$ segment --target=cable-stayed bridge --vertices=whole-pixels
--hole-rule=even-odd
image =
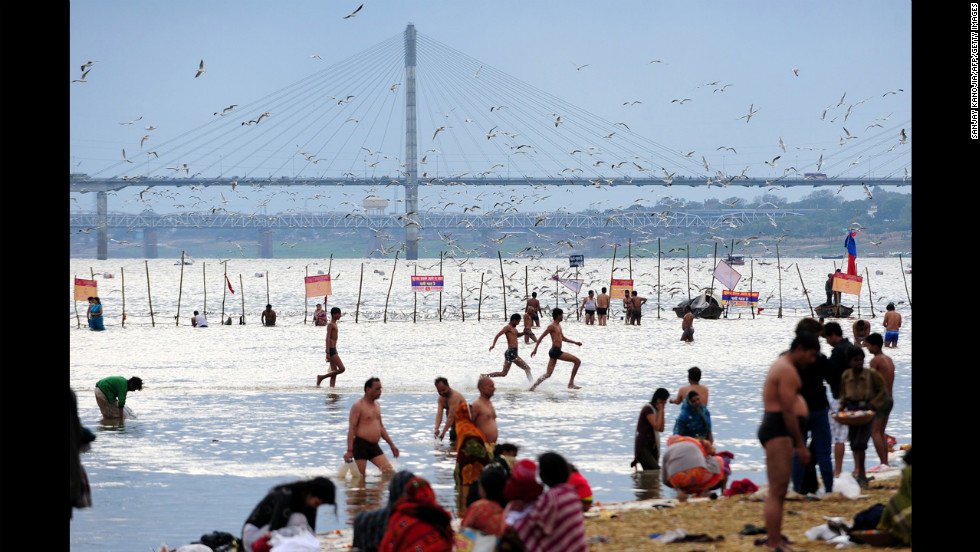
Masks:
[[[98,258],[106,258],[109,217],[105,193],[127,187],[228,186],[230,195],[242,191],[237,187],[306,186],[404,187],[404,212],[394,219],[404,230],[406,259],[416,259],[420,228],[418,186],[527,186],[530,195],[537,186],[597,187],[634,186],[755,186],[773,189],[796,186],[912,185],[906,170],[911,156],[903,131],[912,121],[901,121],[856,141],[842,139],[838,151],[809,153],[806,168],[768,162],[769,168],[717,168],[701,157],[633,133],[627,123],[605,120],[421,34],[410,24],[404,32],[249,104],[231,105],[209,117],[202,125],[157,143],[152,134],[141,153],[125,152],[115,163],[85,175],[70,174],[70,192],[97,192],[97,212]],[[876,178],[851,178],[848,168],[861,158],[874,158]]]

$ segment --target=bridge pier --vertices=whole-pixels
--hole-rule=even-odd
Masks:
[[[107,193],[104,191],[98,191],[96,201],[97,219],[96,227],[97,235],[97,259],[104,260],[108,259],[107,249],[108,245],[107,226]]]
[[[259,248],[258,254],[259,258],[273,258],[273,231],[269,229],[261,229],[259,236]]]
[[[142,248],[145,259],[155,259],[159,257],[158,248],[158,241],[157,230],[153,228],[143,229],[143,239]]]

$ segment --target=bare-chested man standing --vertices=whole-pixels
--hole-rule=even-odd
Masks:
[[[540,303],[537,297],[537,292],[532,292],[532,297],[526,301],[526,310],[530,317],[535,327],[540,327],[539,315],[540,307]]]
[[[495,385],[492,379],[486,376],[481,376],[478,382],[478,389],[481,395],[471,404],[470,411],[471,419],[475,426],[484,434],[486,447],[491,457],[498,438],[497,415],[491,400],[495,392]]]
[[[361,475],[365,473],[366,466],[368,459],[384,473],[394,473],[394,469],[388,461],[379,445],[380,440],[384,439],[390,447],[394,458],[398,458],[400,452],[389,436],[382,422],[380,405],[376,402],[382,393],[382,386],[378,377],[372,377],[365,382],[365,390],[364,397],[356,401],[351,407],[347,440],[348,447],[344,457],[345,462],[353,458]]]
[[[681,341],[694,342],[693,333],[694,335],[693,322],[694,317],[690,306],[688,305],[684,309],[685,314],[682,320],[682,334]]]
[[[516,313],[510,317],[510,322],[502,328],[495,337],[489,350],[492,351],[501,335],[505,335],[507,341],[508,347],[504,354],[504,363],[502,371],[488,374],[481,374],[481,376],[494,377],[505,377],[508,373],[512,363],[516,364],[524,370],[529,382],[532,381],[531,368],[518,356],[518,337],[522,335],[527,339],[529,333],[531,338],[535,337],[526,326],[524,332],[518,333],[516,328],[521,319],[520,315]]]
[[[767,531],[767,545],[774,550],[782,549],[786,544],[782,538],[783,505],[791,476],[794,452],[798,455],[801,465],[809,464],[810,456],[800,429],[806,422],[808,413],[805,400],[799,392],[802,384],[798,371],[804,369],[814,362],[820,346],[817,337],[804,331],[793,340],[789,352],[783,353],[771,366],[765,380],[763,390],[764,416],[758,431],[758,438],[765,449],[769,491],[765,500],[764,515]]]
[[[688,376],[689,384],[680,388],[677,395],[674,399],[668,401],[673,404],[681,404],[689,391],[694,391],[699,395],[704,406],[708,406],[709,388],[699,383],[703,372],[696,366],[688,369]]]
[[[445,377],[437,377],[434,383],[440,397],[437,403],[437,414],[435,422],[435,435],[441,442],[449,429],[450,442],[455,442],[457,438],[455,426],[455,412],[458,406],[465,403],[465,399],[461,393],[453,389],[449,386],[448,381]],[[444,410],[446,413],[446,422],[440,433],[440,428]]]
[[[581,387],[574,385],[574,378],[581,363],[580,359],[566,352],[562,352],[561,347],[563,342],[567,342],[582,346],[581,342],[574,341],[564,337],[560,323],[563,319],[563,311],[559,307],[552,310],[553,321],[541,335],[538,339],[535,347],[531,354],[533,358],[541,342],[547,335],[551,334],[552,346],[548,353],[550,359],[548,364],[546,373],[539,378],[530,389],[532,391],[546,379],[551,376],[555,368],[557,360],[561,360],[574,363],[568,386],[571,389],[580,389]]]
[[[608,315],[608,311],[610,304],[610,298],[607,292],[607,288],[602,286],[601,292],[598,296],[596,302],[596,312],[599,326],[606,326]]]
[[[638,296],[637,292],[634,290],[632,293],[631,302],[632,318],[631,325],[641,325],[642,309],[642,305],[647,302],[647,298]]]
[[[895,375],[895,368],[893,360],[882,352],[883,342],[882,336],[876,332],[865,338],[865,344],[868,350],[873,356],[868,366],[879,373],[885,381],[885,386],[888,396],[883,405],[875,411],[875,416],[872,423],[872,440],[880,461],[880,465],[868,471],[875,472],[881,469],[889,467],[888,458],[888,437],[885,431],[889,416],[894,403],[892,395],[893,384]]]
[[[341,309],[338,307],[333,307],[330,312],[331,319],[327,327],[326,345],[327,349],[326,359],[330,369],[326,374],[317,376],[317,386],[320,386],[323,379],[330,378],[330,387],[335,387],[336,376],[345,371],[345,366],[340,358],[336,348],[339,332],[337,323],[341,316]]]
[[[899,331],[902,321],[901,315],[896,311],[894,303],[888,303],[883,321],[886,331],[884,337],[884,347],[896,348],[899,335]]]

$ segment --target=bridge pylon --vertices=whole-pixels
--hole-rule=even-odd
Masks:
[[[405,186],[405,202],[406,216],[405,234],[406,260],[418,260],[418,226],[411,221],[418,213],[417,143],[416,59],[416,33],[414,25],[410,23],[405,30],[406,110],[406,136],[405,143],[406,150],[407,174]]]

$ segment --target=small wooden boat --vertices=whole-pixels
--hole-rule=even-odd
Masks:
[[[841,305],[837,306],[829,303],[825,303],[814,307],[814,311],[819,318],[848,318],[852,313],[854,308]]]
[[[693,314],[695,318],[710,319],[719,319],[724,310],[721,305],[722,301],[718,293],[709,294],[709,290],[705,289],[699,294],[689,300],[684,300],[673,309],[679,318],[683,318],[685,314],[685,307],[690,306]]]

